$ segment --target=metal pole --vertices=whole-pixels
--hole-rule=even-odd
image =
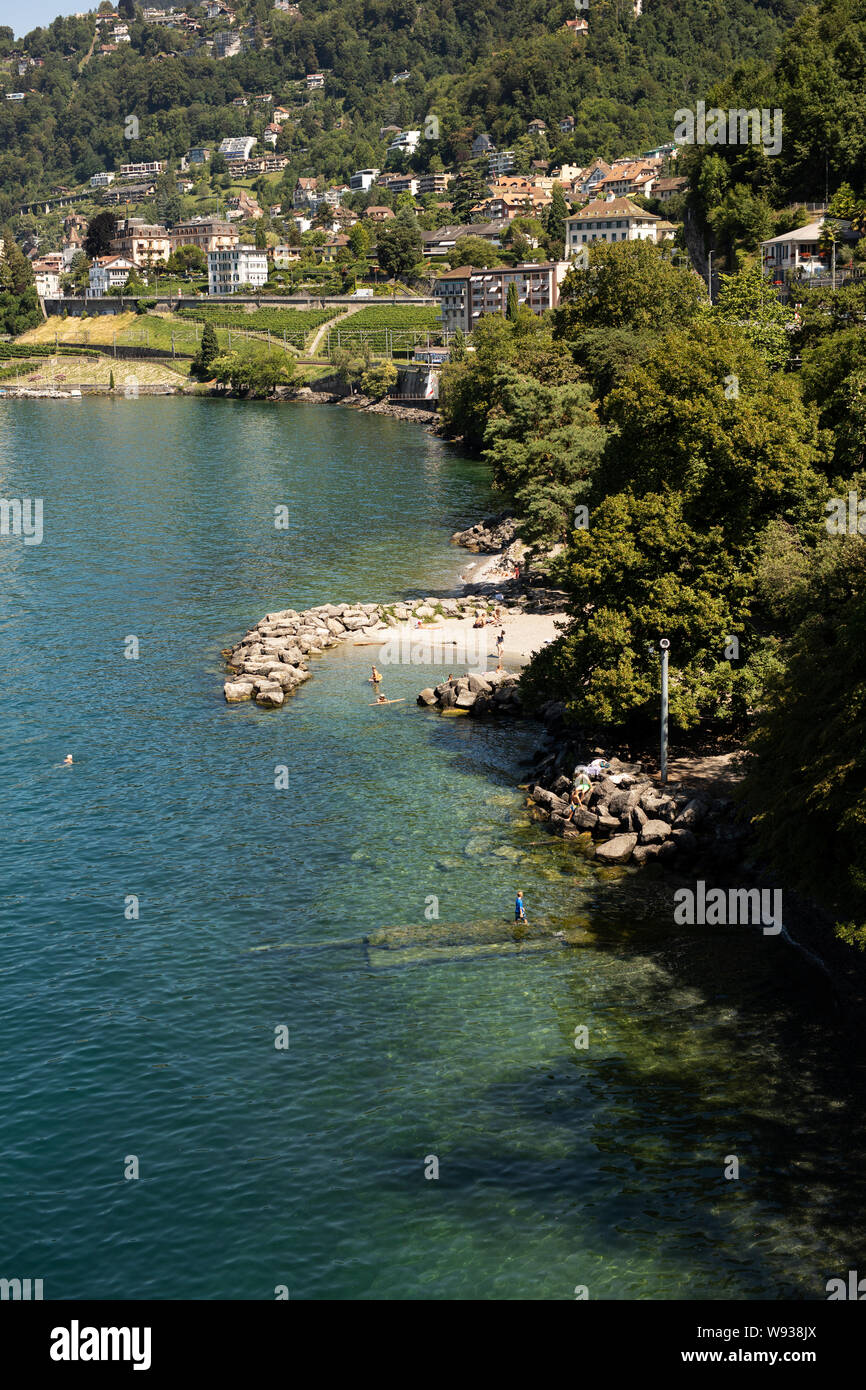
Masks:
[[[661,653],[661,723],[660,756],[661,784],[666,786],[668,778],[668,725],[669,703],[668,668],[668,656],[670,644],[669,639],[662,639],[660,643]]]
[[[712,283],[712,269],[713,253],[711,249],[708,254],[708,286],[710,306],[713,302]]]

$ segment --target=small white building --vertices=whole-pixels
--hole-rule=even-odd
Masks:
[[[268,278],[268,258],[266,252],[247,244],[239,244],[232,247],[208,251],[208,295],[228,295],[248,286],[257,288],[265,284]]]
[[[350,187],[351,191],[369,191],[376,180],[380,172],[379,168],[369,168],[371,169],[358,170],[350,176]]]
[[[89,186],[93,188],[109,187],[116,177],[115,172],[106,171],[102,171],[93,175],[89,181]]]
[[[120,255],[114,255],[96,259],[90,268],[89,275],[89,286],[86,292],[86,297],[100,297],[106,295],[113,289],[125,286],[135,266],[132,260]]]

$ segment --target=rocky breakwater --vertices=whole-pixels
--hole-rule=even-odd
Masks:
[[[231,675],[224,685],[225,698],[230,704],[253,699],[262,706],[272,708],[283,706],[286,697],[311,677],[307,659],[311,654],[323,651],[356,632],[375,633],[389,626],[381,617],[381,606],[376,604],[336,605],[327,604],[301,612],[291,609],[270,613],[245,635],[237,646],[224,652]]]
[[[421,706],[436,707],[441,711],[466,713],[474,717],[490,714],[518,715],[522,713],[522,702],[519,686],[519,677],[506,671],[491,670],[481,674],[472,674],[441,683],[435,687],[428,687],[421,691],[416,701]]]
[[[299,612],[291,608],[267,614],[258,625],[248,631],[234,647],[222,651],[230,674],[224,685],[225,700],[231,704],[251,700],[268,709],[283,706],[285,698],[311,677],[308,658],[348,639],[387,640],[387,630],[409,623],[421,625],[410,629],[410,638],[415,644],[429,631],[431,643],[436,641],[437,621],[444,618],[465,618],[479,610],[493,612],[494,604],[474,598],[440,598],[427,596],[388,604],[325,604]],[[395,652],[395,660],[406,659],[407,654],[400,649]]]
[[[611,757],[606,774],[593,784],[582,805],[571,810],[572,779],[563,774],[548,788],[535,784],[529,793],[542,819],[549,820],[552,831],[566,838],[583,841],[583,847],[602,863],[617,865],[629,863],[642,864],[652,861],[682,864],[704,859],[718,860],[730,804],[700,796],[686,790],[661,788],[638,764],[628,764]]]

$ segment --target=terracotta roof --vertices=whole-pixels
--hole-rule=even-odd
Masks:
[[[594,199],[577,213],[571,215],[566,221],[583,221],[588,219],[634,217],[654,221],[660,220],[657,216],[639,207],[627,198],[621,197],[606,201],[598,198]]]

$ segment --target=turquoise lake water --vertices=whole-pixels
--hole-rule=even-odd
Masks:
[[[293,1299],[571,1299],[585,1285],[591,1298],[823,1298],[825,1281],[857,1266],[864,1226],[861,1119],[851,1101],[845,1042],[814,983],[775,939],[736,929],[674,927],[671,880],[601,872],[529,820],[521,782],[532,730],[443,717],[414,705],[416,691],[443,671],[409,666],[388,673],[388,694],[408,698],[386,711],[368,708],[370,648],[314,659],[314,677],[279,712],[223,703],[221,649],[272,608],[451,591],[463,555],[447,539],[489,505],[485,471],[419,427],[338,409],[173,399],[9,403],[0,408],[0,494],[44,499],[44,541],[0,540],[0,711],[4,792],[0,978],[5,1059],[0,1087],[0,1276],[43,1278],[45,1298],[269,1299],[284,1285]],[[531,919],[586,928],[582,947],[510,954],[478,940],[479,924],[501,923],[504,942],[516,888],[523,888]],[[370,951],[363,936],[398,923],[418,928],[408,951]],[[289,506],[290,530],[274,529],[274,507]],[[290,767],[289,789],[274,788],[276,766]],[[740,1179],[723,1178],[729,1154],[739,1157]],[[130,635],[140,642],[139,660],[123,656]],[[590,1046],[575,1049],[575,1029],[586,1026]]]

